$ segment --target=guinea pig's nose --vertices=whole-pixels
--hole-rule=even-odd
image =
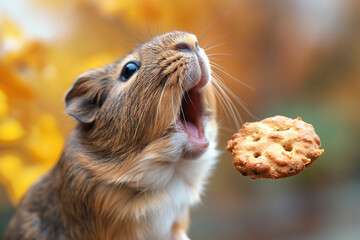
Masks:
[[[190,45],[191,44],[189,44],[185,42],[181,42],[177,44],[175,45],[177,46],[175,46],[177,50],[183,52],[187,52],[192,51],[192,49]]]

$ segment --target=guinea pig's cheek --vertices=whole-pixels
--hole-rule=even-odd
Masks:
[[[186,71],[184,82],[184,89],[188,90],[194,87],[200,82],[201,76],[201,69],[198,61],[194,59],[192,59],[187,66],[188,66],[187,70]]]
[[[204,74],[206,74],[209,79],[210,79],[211,71],[210,64],[209,60],[205,54],[204,55],[201,59],[202,59],[202,60],[204,71],[203,75]]]
[[[118,96],[125,93],[123,92],[126,92],[126,89],[128,89],[135,79],[136,76],[134,74],[134,79],[130,79],[129,81],[125,82],[117,81],[112,89],[111,93],[109,94],[113,96]]]
[[[201,50],[198,57],[199,57],[200,66],[201,68],[202,78],[205,79],[206,79],[206,81],[205,85],[209,82],[211,73],[210,63],[208,58],[204,51],[201,48]]]

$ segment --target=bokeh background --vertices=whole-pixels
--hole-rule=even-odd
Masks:
[[[178,1],[158,0],[97,0],[0,0],[0,237],[5,229],[18,201],[29,186],[41,175],[54,165],[58,158],[69,131],[73,128],[75,121],[65,114],[63,96],[76,77],[85,70],[113,62],[153,36],[177,29],[195,33],[200,40],[200,46],[210,47],[207,51],[213,63],[221,65],[227,73],[214,69],[224,82],[244,103],[238,103],[232,98],[242,117],[241,123],[258,120],[278,114],[294,118],[298,116],[313,124],[322,141],[325,152],[314,165],[298,176],[279,180],[251,180],[240,175],[233,166],[231,153],[223,153],[210,181],[202,204],[193,209],[189,236],[193,239],[216,239],[273,240],[302,239],[351,240],[360,239],[360,80],[360,2],[356,0],[185,0]],[[223,150],[238,126],[223,105],[219,103],[219,149]]]

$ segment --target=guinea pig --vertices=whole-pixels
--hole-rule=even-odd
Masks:
[[[66,95],[66,112],[77,120],[77,125],[68,138],[60,158],[54,168],[41,178],[30,188],[21,201],[4,235],[4,240],[17,239],[127,239],[188,239],[187,232],[189,221],[189,207],[199,202],[205,183],[218,156],[216,148],[217,127],[215,120],[215,100],[211,84],[211,71],[208,58],[193,34],[179,31],[175,31],[155,37],[119,60],[106,66],[91,70],[78,77]]]

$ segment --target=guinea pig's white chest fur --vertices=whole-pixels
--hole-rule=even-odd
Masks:
[[[146,228],[139,229],[138,235],[140,239],[189,239],[185,232],[176,232],[172,231],[173,225],[181,221],[188,213],[188,208],[200,201],[200,197],[203,191],[204,184],[209,176],[218,156],[219,152],[216,148],[216,127],[213,125],[206,128],[205,133],[211,142],[205,153],[196,159],[181,159],[180,154],[174,150],[174,159],[173,165],[169,166],[168,171],[158,172],[158,179],[164,179],[160,176],[166,174],[171,175],[169,182],[156,194],[161,199],[155,200],[154,204],[147,205],[146,207],[149,211],[143,216],[147,224]],[[183,144],[183,136],[174,136],[173,141],[175,150],[178,144]]]
[[[171,236],[172,234],[171,230],[174,223],[181,220],[187,213],[187,208],[196,202],[196,197],[197,197],[182,179],[174,179],[166,190],[166,197],[168,200],[154,212],[150,216],[150,231],[143,235],[144,239],[170,239],[172,238],[179,239],[180,236]],[[186,236],[186,234],[178,233],[183,235],[182,237]]]

